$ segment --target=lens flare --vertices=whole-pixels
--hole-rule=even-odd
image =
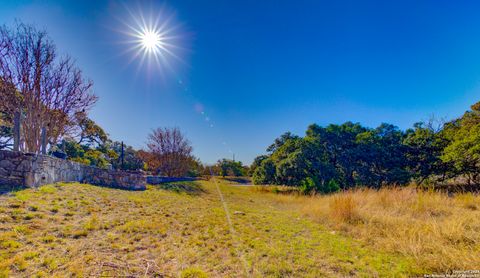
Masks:
[[[129,45],[121,54],[131,53],[129,64],[133,62],[138,63],[138,70],[146,65],[150,73],[154,70],[154,65],[163,74],[166,70],[175,73],[173,63],[177,61],[186,64],[179,56],[185,53],[186,49],[181,46],[183,38],[178,24],[175,24],[174,13],[167,10],[165,6],[155,8],[151,6],[148,10],[143,6],[139,6],[133,10],[129,7],[125,5],[126,16],[119,19],[122,25],[118,31],[124,35],[123,44]],[[143,12],[146,10],[150,11],[147,13]]]

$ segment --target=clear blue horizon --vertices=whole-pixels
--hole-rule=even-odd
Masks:
[[[137,148],[144,147],[147,135],[153,128],[178,126],[192,142],[195,155],[208,164],[235,154],[236,159],[248,164],[286,130],[302,136],[310,123],[324,124],[352,121],[371,127],[387,122],[405,129],[434,115],[439,118],[451,119],[459,116],[480,98],[480,16],[480,2],[472,1],[289,1],[198,1],[192,0],[159,2],[107,1],[10,1],[2,1],[0,23],[10,25],[17,19],[47,31],[61,53],[67,53],[75,58],[84,75],[94,81],[94,90],[100,99],[89,115],[104,128],[114,140],[121,140]],[[172,50],[178,58],[167,55],[165,62],[157,64],[149,56],[144,60],[127,51],[131,45],[123,43],[131,38],[125,33],[142,15],[147,19],[158,18],[172,28],[168,35],[174,36]]]

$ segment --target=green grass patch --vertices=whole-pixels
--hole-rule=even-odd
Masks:
[[[2,226],[0,233],[0,277],[4,274],[12,277],[41,275],[46,276],[146,276],[151,277],[163,275],[177,277],[237,277],[243,273],[251,277],[394,276],[406,276],[418,274],[413,259],[382,250],[370,248],[367,242],[361,242],[340,233],[332,233],[330,229],[303,216],[290,207],[279,202],[269,194],[242,186],[232,186],[232,180],[218,180],[229,211],[232,227],[230,227],[214,181],[201,181],[172,183],[160,186],[148,186],[146,191],[126,191],[72,183],[42,186],[38,190],[26,189],[9,196],[0,196],[0,219]]]

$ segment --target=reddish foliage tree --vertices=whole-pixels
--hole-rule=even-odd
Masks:
[[[147,163],[149,168],[158,174],[177,177],[186,175],[191,168],[192,162],[194,158],[192,154],[193,149],[188,141],[178,128],[156,128],[148,137],[148,141],[147,145],[148,151],[147,153],[143,152],[141,154]]]
[[[70,132],[75,126],[75,118],[78,113],[83,113],[93,106],[97,99],[92,90],[93,83],[89,80],[84,79],[81,70],[76,67],[74,62],[69,56],[57,57],[57,52],[54,44],[44,31],[40,31],[31,26],[17,22],[13,29],[5,26],[0,26],[0,77],[3,83],[10,87],[2,89],[2,110],[12,113],[19,112],[23,115],[22,126],[22,139],[21,150],[31,152],[39,152],[41,143],[40,135],[42,127],[47,127],[47,138],[51,145],[56,143],[60,137]]]

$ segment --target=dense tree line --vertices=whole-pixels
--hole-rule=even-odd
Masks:
[[[376,128],[368,128],[357,123],[347,122],[341,125],[331,124],[325,127],[314,124],[309,126],[304,137],[300,137],[287,132],[276,139],[272,145],[267,148],[267,155],[258,156],[251,165],[254,184],[278,184],[299,186],[305,191],[330,192],[360,186],[379,188],[385,185],[404,185],[414,180],[421,184],[443,182],[454,179],[456,182],[479,186],[480,182],[480,102],[471,107],[462,117],[443,124],[436,128],[433,123],[417,123],[410,129],[403,131],[390,124],[382,124]]]
[[[205,167],[204,175],[213,175],[226,177],[227,176],[233,176],[238,177],[243,176],[247,176],[249,170],[247,166],[243,165],[241,161],[237,161],[229,159],[225,159],[218,160],[217,163],[212,166],[208,167]]]

